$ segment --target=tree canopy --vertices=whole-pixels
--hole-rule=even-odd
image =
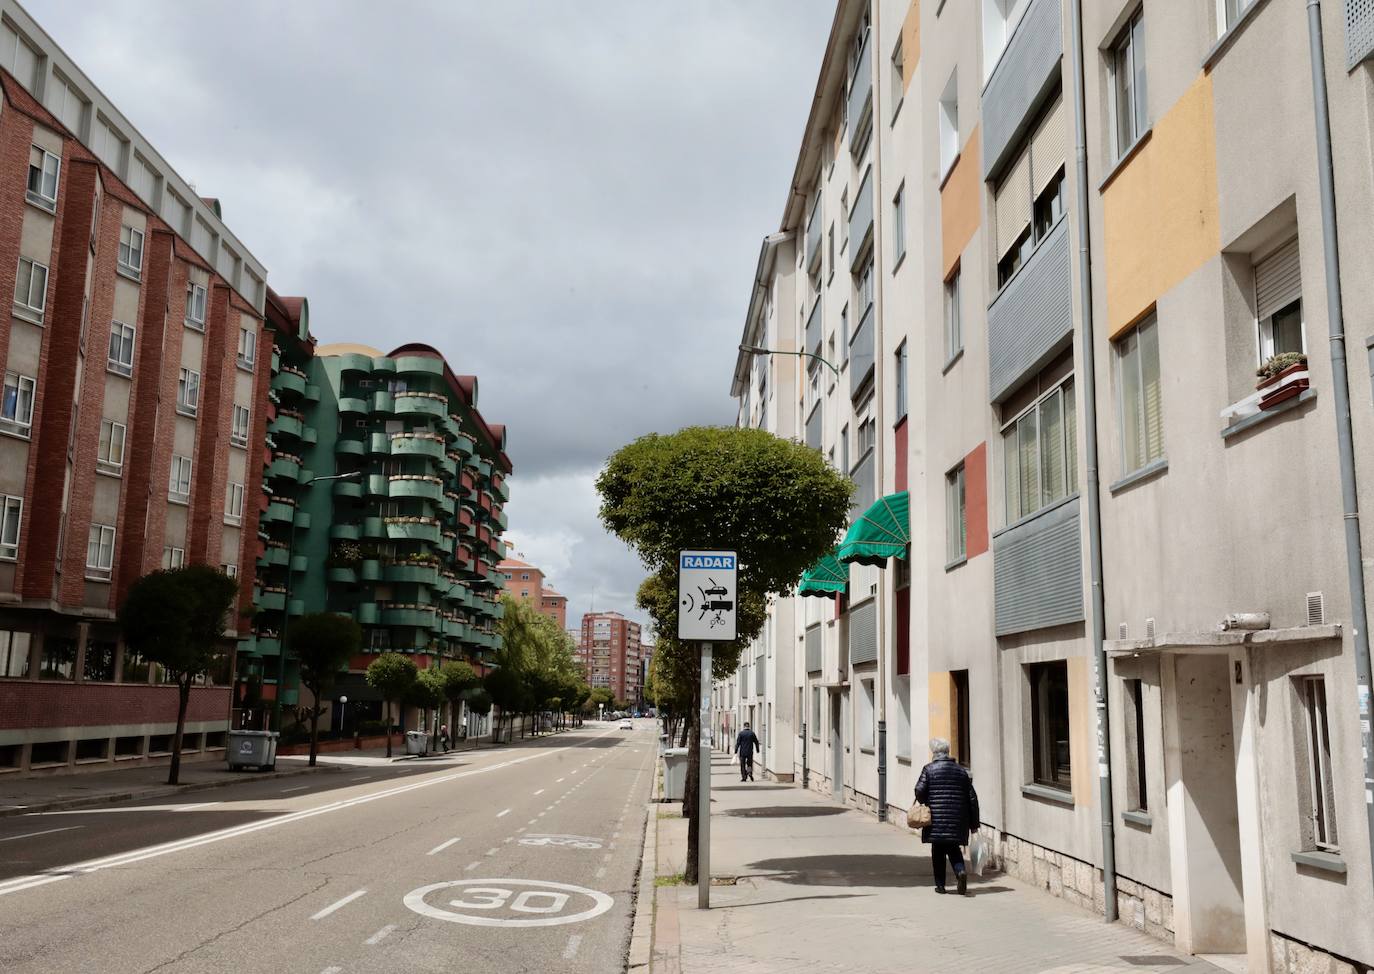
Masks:
[[[413,660],[399,653],[389,652],[378,656],[366,669],[367,683],[378,690],[386,704],[387,746],[387,757],[391,756],[392,749],[391,732],[391,703],[403,701],[418,676],[418,669]]]
[[[362,630],[352,618],[334,613],[311,613],[301,617],[290,630],[292,653],[299,659],[301,681],[311,693],[314,702],[310,710],[311,734],[309,765],[315,766],[318,750],[318,720],[324,708],[324,698],[341,670],[345,669],[351,657],[361,649]]]

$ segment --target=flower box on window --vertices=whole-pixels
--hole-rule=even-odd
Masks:
[[[1306,355],[1296,352],[1288,352],[1273,356],[1256,371],[1260,381],[1255,385],[1259,396],[1258,409],[1263,410],[1270,409],[1301,394],[1311,384]]]

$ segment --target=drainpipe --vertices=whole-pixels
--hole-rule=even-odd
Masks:
[[[1330,345],[1344,524],[1364,768],[1364,789],[1370,848],[1374,852],[1374,750],[1371,746],[1371,667],[1356,475],[1350,406],[1339,258],[1336,207],[1327,86],[1324,59],[1320,0],[1308,0],[1307,9],[1316,127],[1316,139]]]
[[[874,348],[873,405],[875,426],[885,440],[887,430],[883,420],[883,378],[886,356],[883,347],[883,311],[884,277],[879,259],[883,237],[883,195],[881,191],[881,151],[882,117],[880,96],[882,86],[874,76],[878,69],[881,48],[879,30],[881,20],[878,9],[879,4],[874,4],[869,43],[873,46],[870,74],[872,89],[873,188],[874,222],[872,253],[874,268]],[[878,822],[887,822],[887,772],[886,719],[887,686],[886,673],[889,660],[887,654],[879,653],[876,684],[878,707],[876,742],[877,748]],[[880,644],[886,631],[886,607],[889,576],[879,588],[875,609],[877,616],[875,631]],[[880,440],[875,437],[874,462],[875,496],[884,488],[883,451]]]
[[[1114,841],[1114,818],[1110,742],[1110,721],[1105,646],[1105,607],[1099,479],[1098,437],[1090,241],[1082,25],[1082,0],[1071,3],[1072,37],[1071,53],[1074,105],[1080,289],[1083,360],[1082,366],[1086,475],[1085,494],[1087,511],[1092,602],[1091,609],[1092,636],[1095,661],[1095,697],[1104,902],[1105,920],[1110,923],[1117,919],[1117,884]]]

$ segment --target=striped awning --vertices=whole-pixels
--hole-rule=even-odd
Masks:
[[[837,593],[843,594],[847,590],[849,577],[848,567],[839,561],[834,551],[825,556],[803,574],[796,593],[800,596],[830,597]]]
[[[903,491],[879,498],[852,524],[837,552],[840,562],[884,567],[888,558],[907,558],[909,542],[909,493]]]

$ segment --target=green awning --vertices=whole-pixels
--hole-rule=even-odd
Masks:
[[[879,498],[852,524],[836,554],[841,562],[884,567],[889,557],[906,558],[909,541],[909,496],[906,490]]]
[[[825,556],[804,573],[798,586],[797,595],[827,598],[837,593],[843,594],[847,590],[849,573],[847,566],[841,563],[833,551]]]

